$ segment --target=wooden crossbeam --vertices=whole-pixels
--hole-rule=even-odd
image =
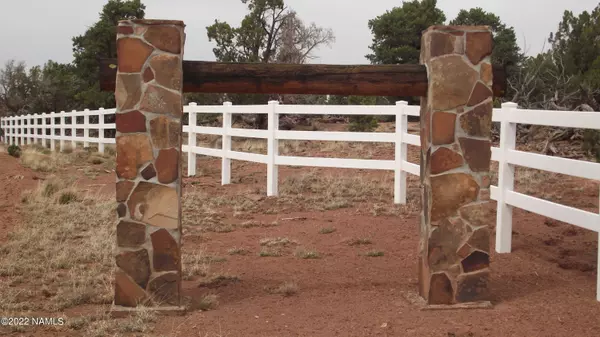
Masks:
[[[399,65],[331,65],[307,64],[228,63],[192,61],[183,60],[183,92],[281,94],[318,94],[380,96],[426,96],[428,83],[426,66],[409,64]],[[117,59],[100,59],[100,90],[111,91],[115,89]],[[503,67],[493,66],[493,96],[502,97],[506,89],[506,76]]]

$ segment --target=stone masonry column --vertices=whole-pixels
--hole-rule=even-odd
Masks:
[[[489,258],[490,246],[489,230],[494,224],[489,198],[491,146],[490,140],[492,109],[492,68],[490,62],[492,47],[492,34],[487,26],[431,26],[422,35],[421,63],[427,65],[429,81],[427,96],[421,99],[421,184],[422,206],[419,251],[419,292],[428,304],[453,304],[488,301]]]
[[[183,106],[182,99],[182,63],[184,44],[184,24],[180,21],[150,20],[127,20],[119,22],[117,33],[118,68],[115,93],[117,106],[116,115],[117,178],[116,189],[118,220],[116,232],[117,248],[114,304],[116,308],[133,307],[139,304],[158,307],[178,307],[181,303],[181,202],[181,143]]]

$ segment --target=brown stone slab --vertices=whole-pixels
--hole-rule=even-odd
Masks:
[[[118,71],[124,73],[137,73],[141,72],[142,67],[153,51],[152,47],[141,40],[136,38],[126,38],[124,37],[117,40],[117,53],[124,56],[119,58],[118,65]]]
[[[117,270],[115,274],[115,295],[114,300],[116,305],[122,306],[133,307],[145,303],[148,297],[146,292],[128,276],[125,272],[121,270]]]
[[[175,188],[147,182],[140,182],[133,191],[128,201],[128,206],[131,218],[153,226],[171,229],[179,229],[179,197]]]

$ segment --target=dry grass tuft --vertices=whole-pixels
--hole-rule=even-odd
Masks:
[[[353,246],[361,245],[365,245],[372,244],[372,242],[370,239],[364,238],[354,238],[347,241],[348,245]]]
[[[289,281],[291,282],[286,282],[275,288],[266,288],[267,291],[274,294],[280,294],[287,297],[292,296],[298,293],[299,289],[298,285],[294,282]]]
[[[234,248],[229,249],[228,252],[231,255],[245,255],[249,254],[249,251],[243,248],[234,247]]]
[[[283,256],[283,251],[282,253],[281,249],[265,248],[261,248],[259,255],[261,257],[279,257]]]
[[[321,255],[315,250],[309,250],[302,248],[298,248],[295,253],[295,256],[302,259],[320,259]]]
[[[215,288],[226,286],[230,284],[236,283],[240,281],[239,277],[235,275],[221,274],[216,274],[218,275],[213,275],[209,278],[201,281],[198,285],[198,287]]]
[[[331,227],[323,227],[325,228],[321,228],[319,231],[320,234],[330,234],[335,232],[336,230],[335,228]]]
[[[297,244],[298,243],[294,240],[290,240],[289,238],[283,237],[279,237],[275,238],[265,238],[260,240],[259,242],[261,246],[272,247],[277,246],[281,246],[286,247],[293,244]]]
[[[203,310],[201,311],[206,311],[214,309],[218,306],[218,296],[215,294],[209,294],[204,296],[200,299],[200,300],[193,304],[193,308],[196,309]]]
[[[198,250],[188,253],[184,250],[182,252],[182,264],[183,280],[189,280],[193,279],[198,276],[203,277],[207,275],[210,269],[210,261],[204,251]]]
[[[382,251],[372,250],[365,253],[365,256],[372,257],[379,257],[384,256],[384,252]]]

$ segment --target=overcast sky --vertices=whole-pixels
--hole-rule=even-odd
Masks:
[[[98,14],[107,0],[0,0],[0,65],[10,59],[25,60],[29,66],[43,64],[49,59],[64,63],[72,61],[72,37],[81,34],[99,18]],[[367,64],[365,57],[372,39],[367,21],[403,3],[399,0],[285,0],[287,4],[306,22],[333,29],[337,40],[331,48],[325,47],[317,51],[319,58],[313,62],[331,64]],[[519,45],[531,54],[541,51],[550,32],[555,31],[564,11],[568,9],[578,14],[584,10],[590,11],[598,4],[599,0],[439,0],[438,5],[445,13],[448,21],[454,18],[460,9],[467,9],[478,6],[499,16],[506,24],[515,28]],[[246,6],[239,0],[145,0],[147,18],[176,19],[185,21],[187,37],[185,52],[185,60],[214,60],[212,52],[213,44],[207,40],[205,27],[213,23],[216,18],[237,26],[246,12]]]

